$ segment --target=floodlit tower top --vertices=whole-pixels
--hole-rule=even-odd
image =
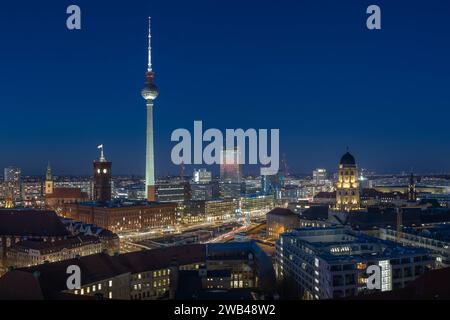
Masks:
[[[104,153],[103,144],[102,144],[97,147],[97,148],[101,150],[100,157],[99,161],[102,162],[106,162],[106,158],[104,157]]]

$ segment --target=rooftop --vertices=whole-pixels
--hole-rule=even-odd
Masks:
[[[128,200],[118,199],[113,201],[103,202],[96,201],[82,202],[77,204],[80,206],[96,207],[103,208],[125,208],[129,207],[150,206],[169,205],[173,206],[175,204],[171,203],[164,203],[155,201],[149,202],[151,201],[141,200]]]
[[[46,195],[46,198],[62,198],[81,199],[87,199],[89,198],[88,194],[84,192],[79,188],[67,188],[63,187],[65,188],[55,188],[53,189],[53,193]]]
[[[423,237],[435,240],[446,242],[450,242],[450,224],[442,223],[443,224],[438,224],[422,227],[404,227],[402,231],[404,233],[412,234]]]
[[[64,225],[55,212],[51,211],[44,211],[28,209],[0,209],[0,235],[39,237],[53,237],[68,236],[69,232]]]
[[[69,237],[61,240],[53,241],[31,240],[24,240],[12,245],[11,249],[33,250],[40,251],[42,255],[49,252],[53,252],[61,250],[65,248],[71,248],[96,243],[100,243],[100,241],[97,237],[84,235],[80,235],[78,236]]]
[[[401,246],[394,242],[382,240],[374,237],[368,236],[362,233],[353,231],[349,228],[337,227],[330,227],[326,228],[299,228],[289,233],[284,233],[283,236],[289,236],[295,238],[298,243],[301,243],[315,251],[315,254],[328,261],[337,260],[362,259],[379,258],[383,257],[387,259],[390,259],[407,255],[414,255],[421,254],[426,255],[430,252],[426,249],[411,247]]]
[[[297,216],[297,214],[296,214],[289,209],[284,208],[280,208],[278,207],[273,209],[266,214],[270,215],[285,216]]]

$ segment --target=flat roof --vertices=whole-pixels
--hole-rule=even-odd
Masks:
[[[384,240],[366,235],[360,232],[356,232],[348,228],[338,227],[327,227],[325,228],[311,227],[299,228],[282,235],[293,237],[299,242],[315,251],[315,254],[328,261],[360,260],[381,259],[379,258],[392,259],[400,258],[406,255],[425,255],[429,253],[427,249],[403,246],[391,241]]]

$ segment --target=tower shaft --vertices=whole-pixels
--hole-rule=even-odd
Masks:
[[[148,69],[146,75],[146,79],[144,87],[141,91],[141,95],[146,100],[147,112],[147,121],[146,144],[146,175],[145,188],[146,196],[148,201],[155,201],[155,170],[154,161],[153,128],[153,102],[158,95],[158,90],[154,82],[154,74],[152,70],[151,53],[151,40],[150,17],[149,20],[148,50]]]
[[[147,100],[147,126],[146,149],[146,195],[148,201],[155,201],[155,191],[154,162],[153,129],[153,100]]]

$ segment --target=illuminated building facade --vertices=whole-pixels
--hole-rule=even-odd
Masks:
[[[56,262],[94,254],[100,253],[105,249],[99,237],[78,235],[79,236],[67,237],[60,240],[52,241],[30,240],[25,240],[12,245],[7,252],[7,267],[27,267],[52,262]]]
[[[243,216],[247,216],[250,218],[261,217],[266,215],[269,211],[273,209],[275,205],[275,201],[273,195],[263,195],[261,196],[254,196],[242,197],[239,199],[239,203],[240,207],[239,208]]]
[[[327,179],[327,173],[326,169],[320,168],[313,170],[313,184],[317,186],[325,184]]]
[[[254,241],[242,243],[205,244],[196,244],[141,251],[112,256],[101,254],[90,255],[74,259],[24,268],[8,272],[4,277],[0,278],[0,299],[10,298],[23,299],[55,299],[62,298],[66,295],[98,296],[107,299],[136,300],[177,299],[192,299],[204,293],[208,296],[212,295],[219,285],[223,290],[250,288],[263,293],[274,290],[275,282],[275,275],[271,260],[259,247]],[[82,276],[80,289],[68,290],[66,285],[67,277],[66,271],[68,266],[75,264],[81,267]],[[191,281],[188,286],[183,282],[185,273],[194,274],[194,282],[199,283],[199,287],[194,286]],[[31,284],[27,282],[39,281],[38,290],[31,293],[23,289]],[[12,281],[19,286],[9,291],[4,284]],[[32,276],[39,273],[38,279]],[[220,275],[227,275],[220,280]]]
[[[281,234],[292,230],[300,226],[300,220],[299,215],[295,214],[291,210],[283,208],[276,208],[267,213],[267,237],[274,239],[278,239]]]
[[[356,163],[354,157],[348,152],[342,156],[339,164],[338,173],[338,179],[336,185],[336,209],[344,211],[358,210],[360,207],[360,194],[358,176],[358,171]]]
[[[276,267],[277,277],[291,281],[295,283],[301,297],[308,300],[329,299],[347,297],[370,292],[367,285],[369,274],[366,269],[372,265],[379,266],[380,274],[380,288],[371,290],[388,291],[401,288],[435,266],[429,250],[419,248],[403,247],[393,242],[386,241],[359,233],[347,228],[331,227],[325,228],[310,228],[296,229],[289,233],[282,233],[276,245]]]
[[[16,167],[6,167],[8,168],[4,168],[4,180],[7,191],[7,198],[8,198],[14,202],[16,201],[20,201],[21,199],[21,169]]]
[[[198,184],[207,184],[211,182],[212,180],[212,175],[211,171],[207,171],[207,170],[203,168],[203,169],[194,170],[193,175],[193,180],[192,178],[193,183]]]
[[[22,206],[27,207],[40,208],[44,207],[45,203],[44,194],[43,189],[44,191],[44,186],[40,178],[33,178],[29,177],[22,180],[21,186],[22,196]]]
[[[157,201],[162,202],[181,202],[186,201],[191,199],[191,187],[189,183],[184,181],[170,181],[166,182],[160,182],[157,184],[155,194]]]
[[[75,203],[66,205],[60,214],[66,217],[89,224],[94,224],[102,228],[104,228],[116,233],[124,232],[141,231],[153,229],[158,229],[176,225],[177,221],[177,216],[176,211],[177,205],[174,203],[164,203],[141,201],[116,201],[105,203],[93,202]]]
[[[64,226],[60,219],[55,212],[49,211],[44,211],[28,209],[2,209],[0,213],[0,274],[6,270],[7,266],[7,251],[15,244],[25,240],[54,241],[59,241],[70,235],[68,231]]]
[[[189,224],[207,222],[224,221],[229,220],[235,217],[237,208],[237,200],[228,198],[229,199],[205,200],[193,200],[185,202],[184,206],[184,210],[182,214],[182,222],[185,224]]]

